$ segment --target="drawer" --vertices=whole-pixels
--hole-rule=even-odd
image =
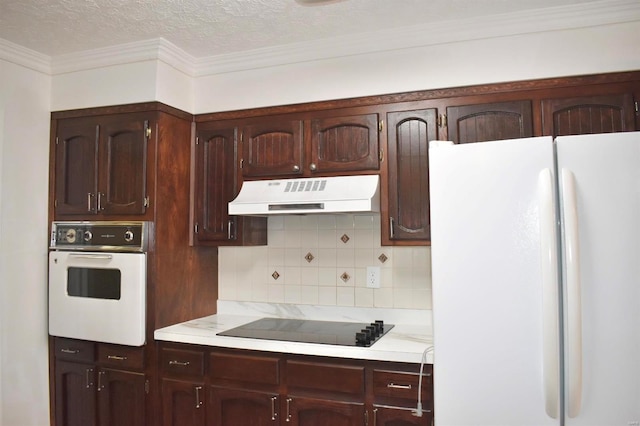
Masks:
[[[204,376],[204,352],[197,350],[166,348],[162,348],[160,356],[160,369],[163,374],[182,376],[182,375],[193,376]]]
[[[87,341],[55,337],[54,342],[55,358],[75,361],[94,362],[95,356],[95,343],[91,341]]]
[[[419,373],[413,373],[396,371],[378,370],[373,370],[373,392],[375,397],[402,399],[417,401],[419,383]],[[430,370],[423,371],[422,386],[422,401],[430,401],[432,397],[432,379]]]
[[[274,357],[242,355],[230,353],[212,353],[210,356],[210,375],[213,380],[225,380],[247,382],[261,384],[276,385],[280,383],[279,358]]]
[[[364,366],[353,366],[311,362],[305,361],[287,360],[286,367],[286,380],[290,390],[295,389],[301,389],[334,392],[357,395],[364,395],[365,370]]]
[[[144,347],[135,347],[107,344],[98,344],[98,364],[111,367],[142,370],[144,367]]]

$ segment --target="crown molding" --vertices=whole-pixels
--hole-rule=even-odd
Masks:
[[[551,31],[572,29],[636,21],[640,21],[640,3],[636,0],[603,0],[585,5],[560,6],[531,11],[512,13],[469,19],[434,23],[379,31],[345,37],[338,37],[311,42],[298,43],[242,52],[196,59],[196,76],[201,76],[341,57],[465,41]]]
[[[371,32],[357,35],[336,37],[309,42],[303,42],[235,53],[196,58],[167,40],[159,38],[52,57],[47,56],[7,41],[0,38],[0,58],[51,75],[153,60],[163,62],[191,77],[195,77],[349,56],[465,41],[551,31],[555,31],[628,22],[640,21],[640,2],[636,0],[602,0],[585,4],[554,7],[531,11],[428,24]]]
[[[49,75],[51,74],[51,58],[35,51],[11,42],[0,38],[0,60],[4,60],[33,70],[39,72]]]

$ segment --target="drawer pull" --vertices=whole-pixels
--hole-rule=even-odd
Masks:
[[[412,388],[411,384],[402,384],[388,383],[387,386],[387,388],[394,389],[411,390]]]
[[[115,360],[122,361],[127,360],[127,358],[126,356],[108,355],[107,358],[111,360]]]
[[[187,366],[191,364],[188,361],[184,362],[176,360],[170,360],[169,363],[169,365],[173,365],[184,366],[186,367]]]
[[[80,350],[74,349],[70,349],[62,348],[64,349],[60,349],[60,352],[68,354],[77,354],[81,351]]]

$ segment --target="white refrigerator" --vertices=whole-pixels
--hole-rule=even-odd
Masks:
[[[434,349],[434,413],[436,426],[560,425],[577,426],[640,426],[640,132],[576,136],[531,138],[457,145],[433,141],[430,148],[430,182]]]

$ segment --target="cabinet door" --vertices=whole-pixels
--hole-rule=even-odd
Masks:
[[[389,224],[388,239],[395,241],[428,241],[430,237],[429,186],[429,166],[428,147],[429,141],[437,139],[436,109],[420,110],[387,113],[388,133],[388,154],[389,166],[388,189],[388,218],[383,216],[383,220]]]
[[[519,101],[503,102],[447,107],[447,118],[448,138],[455,143],[479,142],[529,137],[533,136],[532,115],[531,102],[527,100]]]
[[[197,130],[196,161],[196,215],[197,237],[199,241],[221,241],[232,240],[235,234],[232,220],[228,213],[228,203],[234,199],[238,192],[237,159],[237,151],[236,132],[235,128],[209,129],[205,128]]]
[[[95,197],[97,196],[98,136],[99,127],[94,118],[73,119],[59,120],[57,126],[55,148],[55,215],[85,215],[95,213]]]
[[[91,426],[96,424],[96,408],[95,385],[96,371],[93,365],[61,361],[56,361],[55,366],[55,417],[57,425],[72,426]]]
[[[311,173],[369,170],[379,170],[379,147],[378,114],[373,114],[316,119],[311,121],[311,139],[312,155],[311,162],[308,166]]]
[[[240,425],[263,426],[270,426],[279,423],[279,401],[277,395],[263,392],[229,389],[210,387],[208,411],[207,414],[209,423],[218,426],[235,426]]]
[[[281,176],[295,176],[303,174],[303,122],[299,120],[276,120],[244,126],[242,130],[243,157],[242,166],[242,174],[246,177]]]
[[[373,426],[432,426],[433,416],[429,410],[423,410],[421,417],[414,416],[413,409],[389,407],[382,407],[374,406],[372,411],[373,421]]]
[[[146,114],[124,114],[111,117],[104,120],[100,132],[99,175],[98,211],[104,214],[144,214],[147,206],[146,190],[148,137],[150,133],[149,118]]]
[[[284,400],[285,407],[285,422],[290,422],[292,426],[359,426],[363,425],[365,420],[364,405],[360,403],[309,398],[305,397],[289,397]]]
[[[206,417],[205,413],[206,409],[204,404],[205,392],[204,384],[200,383],[172,380],[164,378],[162,381],[162,406],[163,426],[204,426],[206,423]]]
[[[632,94],[590,96],[570,98],[548,99],[542,101],[543,135],[560,136],[569,135],[631,131],[635,130],[635,107]]]
[[[109,369],[101,369],[98,373],[98,382],[97,387],[99,422],[101,426],[111,425],[126,426],[145,426],[145,410],[146,380],[144,374],[140,373]]]

